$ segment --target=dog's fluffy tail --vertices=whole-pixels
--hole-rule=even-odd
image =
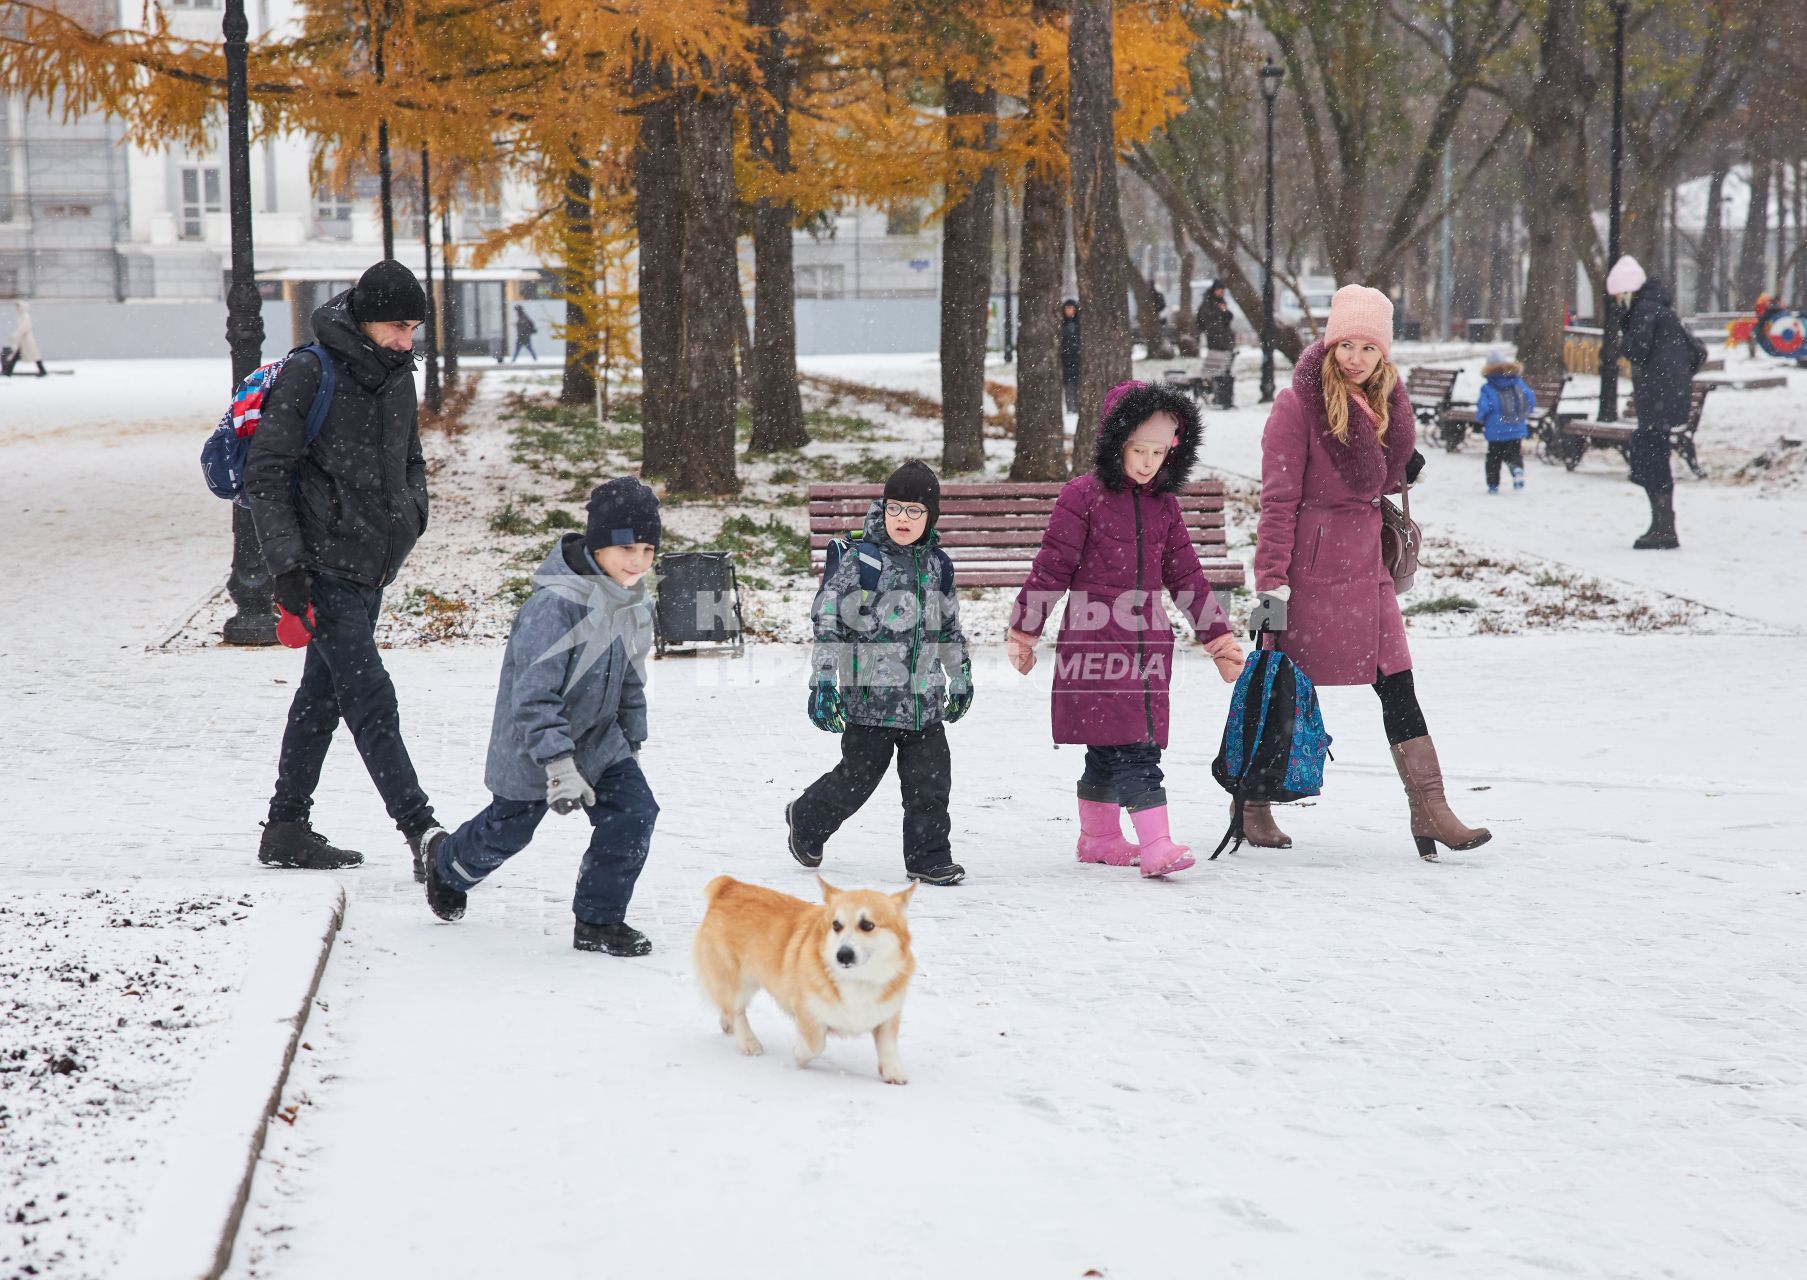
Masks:
[[[737,883],[731,876],[724,874],[712,879],[705,887],[704,894],[706,903],[713,906],[719,894],[728,887]]]

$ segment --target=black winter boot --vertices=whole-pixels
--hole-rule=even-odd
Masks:
[[[592,952],[605,952],[612,955],[627,957],[648,955],[652,950],[650,939],[627,923],[596,925],[579,920],[575,924],[573,945],[576,950]]]
[[[785,815],[787,826],[787,845],[792,856],[803,867],[812,869],[820,867],[823,859],[823,847],[821,843],[806,844],[800,840],[793,816],[793,812],[796,801],[794,800],[786,805]]]
[[[936,886],[953,886],[962,882],[966,873],[964,867],[957,863],[949,862],[939,866],[917,869],[907,868],[906,874],[910,880]]]
[[[407,840],[412,857],[413,876],[416,882],[423,884],[427,883],[426,867],[432,856],[432,847],[447,834],[443,828],[434,826]]]
[[[1680,546],[1676,530],[1673,503],[1673,490],[1658,493],[1653,492],[1648,495],[1652,510],[1652,527],[1632,544],[1635,549],[1676,549]]]
[[[307,822],[273,821],[264,822],[258,855],[259,862],[268,866],[291,869],[335,870],[361,865],[365,858],[361,853],[333,846]]]
[[[428,905],[437,917],[448,922],[460,919],[465,913],[467,902],[467,892],[455,886],[439,873],[436,856],[439,846],[447,836],[443,829],[435,828],[422,839],[425,889]]]

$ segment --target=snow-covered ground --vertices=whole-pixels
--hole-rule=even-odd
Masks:
[[[803,650],[783,645],[654,666],[648,772],[664,813],[632,916],[658,948],[643,962],[576,954],[569,947],[571,885],[587,828],[549,817],[540,842],[483,888],[457,926],[432,920],[348,739],[335,744],[315,809],[322,830],[371,857],[344,877],[348,914],[257,1177],[232,1276],[739,1275],[1246,1277],[1798,1276],[1807,1259],[1807,969],[1800,948],[1807,829],[1797,736],[1807,699],[1793,673],[1807,656],[1800,487],[1681,483],[1682,552],[1634,556],[1638,495],[1602,463],[1571,474],[1533,463],[1527,492],[1486,498],[1476,449],[1434,465],[1413,509],[1433,532],[1497,557],[1538,556],[1558,573],[1701,601],[1689,624],[1654,634],[1531,629],[1508,636],[1413,636],[1421,690],[1460,813],[1495,830],[1492,844],[1431,867],[1417,861],[1370,692],[1326,691],[1336,756],[1322,801],[1283,812],[1295,850],[1239,853],[1162,884],[1072,861],[1076,753],[1047,743],[1047,662],[1022,680],[983,645],[974,713],[955,728],[955,840],[969,883],[916,895],[913,923],[920,967],[901,1036],[910,1086],[881,1086],[867,1042],[837,1042],[814,1068],[738,1057],[695,992],[686,954],[707,879],[722,871],[807,895],[813,884],[783,853],[782,803],[836,757],[802,714]],[[157,647],[224,573],[225,508],[199,486],[194,459],[220,395],[178,367],[144,371],[145,421],[123,422],[92,388],[120,384],[94,365],[41,386],[33,426],[0,434],[0,688],[0,903],[169,902],[208,892],[222,903],[285,874],[257,872],[252,855],[299,654]],[[391,651],[410,746],[445,820],[476,809],[498,647],[481,638]],[[85,1246],[39,1275],[99,1277],[168,1137],[152,1114],[129,1137],[65,1111],[57,1167],[118,1189],[74,1205],[58,1230]],[[1209,773],[1226,690],[1194,656],[1182,664],[1169,782],[1181,834],[1213,843],[1225,815]],[[831,846],[825,872],[840,884],[901,884],[896,794],[888,786]],[[1252,476],[1262,414],[1213,415],[1207,462]],[[0,953],[46,969],[121,934],[91,932],[42,951],[10,912],[0,916]],[[49,1185],[42,1169],[0,1181],[0,1276],[28,1274],[16,1187]],[[932,362],[910,357],[825,373],[936,385]],[[0,1073],[0,1164],[19,1160],[4,1117],[22,1114],[17,1073]],[[151,1064],[139,1040],[94,1028],[98,1055]],[[762,998],[752,1018],[774,1050],[789,1040],[781,1014]],[[87,1034],[83,996],[54,1025]],[[0,1003],[0,1034],[17,1037],[17,997]]]

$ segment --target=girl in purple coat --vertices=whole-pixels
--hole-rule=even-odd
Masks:
[[[1010,662],[1023,674],[1034,666],[1034,646],[1056,601],[1068,596],[1056,650],[1052,703],[1053,740],[1087,746],[1085,768],[1078,785],[1080,827],[1078,860],[1120,866],[1138,863],[1143,877],[1167,875],[1194,865],[1187,848],[1171,840],[1160,759],[1167,742],[1174,630],[1159,597],[1164,586],[1172,595],[1227,681],[1234,682],[1242,667],[1242,652],[1204,575],[1175,495],[1197,458],[1201,433],[1197,410],[1188,398],[1165,387],[1130,380],[1112,388],[1103,401],[1093,471],[1063,486],[1029,577],[1014,604],[1009,635]],[[1123,837],[1119,811],[1127,806],[1140,845]]]
[[[1415,472],[1415,423],[1411,402],[1390,358],[1393,304],[1378,290],[1349,284],[1334,295],[1323,340],[1304,351],[1296,363],[1291,387],[1278,395],[1263,434],[1262,485],[1254,569],[1259,602],[1249,626],[1279,633],[1279,646],[1316,685],[1372,685],[1380,699],[1385,730],[1408,797],[1412,833],[1421,857],[1435,862],[1437,845],[1469,850],[1488,841],[1490,832],[1463,825],[1446,803],[1439,762],[1413,687],[1412,662],[1394,585],[1381,557],[1381,495],[1399,492]],[[1249,842],[1263,847],[1291,847],[1266,805],[1244,804],[1244,832]]]

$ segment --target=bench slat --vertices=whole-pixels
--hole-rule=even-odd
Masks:
[[[948,499],[944,496],[939,508],[942,515],[992,515],[1047,519],[1054,503],[1041,500],[1018,502],[1002,500]],[[844,520],[862,520],[870,508],[871,499],[814,499],[808,503],[810,517],[831,517]],[[1178,504],[1184,512],[1224,510],[1225,500],[1221,494],[1178,495]]]
[[[941,499],[970,498],[1008,499],[1013,498],[1056,498],[1064,486],[1064,482],[990,482],[982,483],[958,482],[941,485]],[[808,500],[857,498],[869,500],[883,495],[883,484],[811,484],[806,491]],[[1197,494],[1221,496],[1224,492],[1223,482],[1215,480],[1191,482],[1181,488],[1181,495]]]
[[[941,515],[936,527],[941,532],[985,530],[1018,534],[1026,545],[1039,545],[1047,523],[1046,515],[1038,513],[1031,515]],[[809,523],[810,533],[844,534],[855,526],[850,517],[820,516],[812,513]],[[1191,530],[1220,529],[1225,525],[1225,514],[1220,511],[1182,512],[1185,525]]]
[[[1023,548],[1030,557],[1040,547],[1040,536],[1030,539],[1017,532],[953,530],[942,535],[939,544],[945,548],[985,546]],[[1213,538],[1213,530],[1196,531],[1193,540],[1195,546],[1222,547],[1226,543],[1220,532]],[[824,532],[811,531],[811,550],[825,548],[835,536],[835,529]]]

